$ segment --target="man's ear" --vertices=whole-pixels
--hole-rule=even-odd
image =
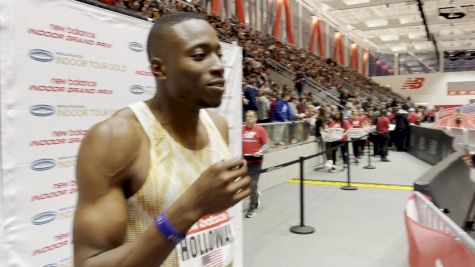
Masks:
[[[166,71],[165,67],[163,63],[163,60],[157,57],[154,57],[151,61],[151,70],[154,75],[155,76],[159,79],[162,80],[166,80],[167,78]]]

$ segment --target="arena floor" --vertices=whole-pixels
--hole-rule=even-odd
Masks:
[[[338,184],[328,182],[346,180],[346,171],[332,174],[322,171],[313,171],[306,173],[305,178],[312,181],[305,186],[305,224],[315,227],[316,232],[308,235],[295,235],[288,230],[291,226],[299,224],[299,185],[291,181],[277,186],[263,192],[261,206],[253,219],[244,219],[244,266],[249,267],[360,267],[407,267],[407,252],[408,248],[403,220],[403,213],[410,190],[413,181],[428,170],[431,166],[403,152],[390,151],[389,157],[390,163],[380,162],[378,158],[372,158],[376,170],[368,170],[361,168],[367,164],[365,157],[359,165],[351,165],[353,182],[364,183],[364,188],[360,188],[356,191],[342,191]],[[317,180],[326,182],[313,182]]]

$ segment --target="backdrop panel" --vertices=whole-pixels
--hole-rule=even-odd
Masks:
[[[0,213],[3,248],[0,266],[72,266],[71,228],[77,194],[75,175],[76,154],[82,138],[93,124],[105,119],[119,109],[131,103],[151,98],[155,92],[155,82],[150,72],[145,51],[146,40],[151,23],[129,17],[71,0],[19,0],[15,1],[0,1],[2,26],[1,31],[1,129],[2,175],[0,183],[2,196]],[[227,86],[222,106],[217,110],[226,117],[231,128],[230,137],[233,154],[241,155],[241,103],[242,51],[236,45],[223,44],[223,52],[226,69],[225,75]],[[235,220],[237,256],[233,266],[242,266],[242,225],[241,206],[232,209]]]

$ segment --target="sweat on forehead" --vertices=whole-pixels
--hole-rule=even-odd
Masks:
[[[173,32],[172,29],[173,26],[182,22],[190,20],[201,20],[206,22],[206,19],[202,16],[194,13],[186,12],[180,12],[166,15],[159,19],[152,27],[149,34],[147,44],[147,51],[149,59],[151,59],[156,56],[159,56],[160,51],[162,47],[166,47],[166,42],[169,38],[171,33]]]

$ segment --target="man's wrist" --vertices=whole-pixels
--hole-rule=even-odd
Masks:
[[[181,232],[186,233],[191,227],[196,222],[202,217],[200,210],[196,208],[192,205],[192,201],[188,202],[183,201],[179,198],[167,211],[167,216],[169,221],[175,228],[177,230]]]
[[[182,240],[186,238],[186,235],[181,231],[177,230],[174,226],[168,219],[166,213],[166,211],[164,211],[155,219],[155,224],[157,231],[161,233],[165,238],[169,242],[174,245],[175,245],[179,244]]]

